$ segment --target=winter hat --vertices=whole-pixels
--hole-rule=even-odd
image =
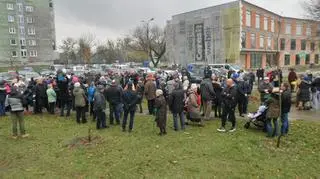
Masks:
[[[156,96],[158,97],[162,95],[163,95],[163,91],[159,89],[157,90],[156,91]]]
[[[196,84],[193,83],[193,85],[192,83],[190,89],[193,91],[197,91],[197,87],[198,88]]]
[[[77,88],[81,86],[79,82],[77,82],[74,84],[74,88],[75,87]]]

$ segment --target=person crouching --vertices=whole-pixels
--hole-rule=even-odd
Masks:
[[[156,90],[156,95],[155,104],[156,114],[155,112],[156,120],[155,118],[158,128],[159,126],[160,131],[159,135],[162,136],[167,134],[166,130],[167,114],[167,104],[165,99],[163,95],[163,91],[161,90]]]

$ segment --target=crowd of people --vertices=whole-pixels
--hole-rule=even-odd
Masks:
[[[253,90],[254,83],[258,78],[258,90],[261,95],[261,104],[268,106],[265,127],[269,137],[279,136],[278,117],[282,121],[281,135],[287,135],[289,127],[288,117],[291,107],[291,93],[297,90],[297,108],[302,109],[319,108],[320,94],[320,75],[310,77],[310,73],[298,77],[292,69],[289,74],[288,83],[283,82],[282,71],[276,69],[266,73],[262,69],[258,69],[256,74],[252,70],[246,73],[242,71],[236,72],[229,72],[227,76],[216,76],[208,67],[204,71],[204,78],[200,85],[189,83],[190,75],[186,69],[181,70],[181,75],[177,72],[170,74],[160,71],[154,74],[125,73],[121,74],[113,73],[103,76],[99,75],[82,77],[58,71],[56,77],[48,77],[35,80],[31,79],[29,83],[25,84],[17,78],[10,84],[4,81],[0,81],[0,116],[6,114],[6,110],[10,110],[13,124],[13,137],[17,138],[18,134],[17,125],[23,138],[27,136],[24,126],[23,113],[42,114],[44,109],[51,115],[55,115],[58,109],[61,117],[70,115],[73,110],[76,114],[76,123],[81,124],[87,123],[89,117],[95,121],[97,130],[108,128],[112,125],[121,125],[123,131],[132,132],[134,127],[135,112],[143,113],[142,102],[145,97],[148,104],[148,114],[154,117],[160,131],[159,135],[168,134],[166,129],[168,109],[172,114],[174,131],[185,130],[187,124],[197,124],[203,127],[206,121],[221,117],[221,126],[217,131],[226,132],[226,122],[230,121],[232,126],[227,132],[236,132],[236,107],[241,118],[248,113],[248,103]],[[109,118],[106,114],[107,102],[109,107]],[[214,110],[214,116],[210,115]],[[129,117],[129,125],[127,125]]]

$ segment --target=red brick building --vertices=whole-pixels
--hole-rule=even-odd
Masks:
[[[320,36],[320,22],[306,19],[301,19],[284,17],[245,1],[240,1],[240,8],[241,13],[240,17],[241,21],[241,41],[240,60],[246,68],[254,68],[270,66],[285,66],[306,65],[312,63],[319,64],[320,42],[319,44]]]

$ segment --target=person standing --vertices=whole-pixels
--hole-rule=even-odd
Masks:
[[[282,124],[281,129],[281,135],[284,136],[288,134],[289,126],[289,124],[288,115],[291,109],[291,103],[292,103],[291,99],[291,95],[290,86],[288,83],[283,83],[281,87],[281,120]]]
[[[156,113],[155,114],[156,118],[155,120],[160,130],[159,136],[165,135],[167,134],[166,130],[167,114],[167,104],[165,98],[164,98],[162,90],[156,90],[155,108]]]
[[[271,83],[269,83],[269,78],[267,77],[265,77],[263,82],[260,83],[258,87],[258,89],[260,93],[260,100],[261,104],[263,104],[265,100],[265,96],[269,93],[267,92],[273,89],[273,85],[272,87]]]
[[[149,74],[146,80],[147,80],[146,84],[145,85],[145,94],[146,98],[148,101],[148,105],[149,115],[153,115],[154,113],[154,107],[156,95],[156,86],[154,82],[154,79],[152,74]]]
[[[7,94],[6,93],[5,82],[2,80],[0,80],[0,116],[4,116],[5,114],[5,102]]]
[[[136,109],[136,105],[138,101],[138,97],[136,92],[134,91],[132,82],[130,80],[127,85],[127,89],[125,90],[123,94],[124,110],[124,116],[123,118],[122,129],[124,133],[126,130],[127,119],[129,114],[130,114],[129,131],[130,132],[132,132],[134,123],[134,118]]]
[[[218,77],[215,77],[212,84],[213,84],[213,88],[216,96],[216,98],[214,102],[214,107],[215,117],[217,118],[221,118],[221,114],[222,102],[222,98],[221,94],[223,90],[223,89],[220,82],[218,81]]]
[[[73,93],[75,101],[76,115],[76,120],[79,125],[81,123],[79,122],[85,123],[87,122],[85,114],[85,109],[87,96],[86,98],[84,90],[81,88],[81,84],[78,82],[77,81],[74,85]],[[79,120],[82,119],[82,121]]]
[[[55,105],[57,100],[57,96],[56,93],[53,88],[52,84],[50,84],[49,83],[48,88],[46,92],[48,97],[48,107],[49,111],[48,109],[49,114],[54,114],[55,112]]]
[[[274,137],[278,136],[278,119],[280,115],[280,108],[279,95],[273,93],[273,90],[269,90],[267,93],[266,97],[265,95],[266,100],[266,104],[268,107],[268,109],[266,115],[267,121],[266,123],[267,137]],[[274,130],[272,127],[271,121],[272,122],[274,126]]]
[[[211,119],[210,118],[210,114],[211,114],[213,98],[215,97],[215,93],[213,87],[211,79],[211,74],[209,73],[205,73],[205,78],[201,83],[200,85],[201,97],[203,104],[204,119],[207,120]]]
[[[23,113],[24,110],[23,105],[23,98],[22,94],[18,92],[17,87],[12,87],[11,92],[6,102],[6,106],[10,106],[11,108],[11,116],[13,127],[12,126],[13,134],[12,138],[17,140],[18,134],[18,130],[17,128],[19,123],[20,136],[21,134],[22,138],[25,138],[29,136],[29,134],[26,134],[24,122]]]
[[[142,103],[143,99],[144,90],[144,86],[143,82],[139,80],[137,85],[137,89],[138,101],[137,103],[139,106],[140,113],[143,113]]]
[[[102,85],[97,85],[97,91],[96,89],[92,100],[93,102],[93,109],[92,109],[96,117],[96,130],[103,129],[107,128],[106,121],[106,116],[105,112],[106,108],[106,100],[103,93],[105,89]]]
[[[312,93],[313,107],[315,110],[319,110],[320,108],[320,74],[316,74],[316,76],[311,85],[312,85]]]
[[[68,104],[68,99],[71,97],[72,100],[72,96],[69,95],[69,79],[63,74],[59,74],[56,80],[57,82],[57,86],[59,90],[60,110],[60,117],[63,117],[64,115],[64,111],[66,106],[69,107]],[[69,115],[71,114],[69,113],[68,113]]]
[[[90,105],[90,116],[93,116],[93,120],[95,120],[96,116],[93,109],[94,107],[94,101],[93,101],[96,90],[96,88],[94,84],[94,82],[92,82],[89,87],[88,90],[88,101]]]
[[[296,73],[293,68],[291,69],[290,70],[288,77],[288,81],[290,85],[291,91],[292,92],[295,90],[296,82],[298,78],[297,74]]]
[[[110,114],[109,115],[110,121],[110,125],[113,125],[114,123],[114,117],[117,125],[120,125],[120,116],[122,104],[123,100],[122,102],[123,91],[121,87],[117,85],[116,81],[114,80],[113,80],[110,87],[105,91],[105,95],[107,100],[109,103]]]
[[[245,83],[242,77],[239,77],[236,82],[237,82],[236,89],[237,87],[237,97],[238,105],[239,115],[240,117],[244,117],[245,111],[245,107],[246,99],[247,95],[245,87]]]
[[[34,109],[36,114],[42,114],[42,109],[44,106],[47,110],[48,108],[48,104],[47,100],[46,87],[43,82],[43,79],[38,79],[37,84],[35,88],[35,100],[36,104],[35,105],[35,109]]]
[[[180,83],[175,83],[174,85],[174,89],[172,92],[172,93],[169,98],[169,107],[173,115],[174,125],[174,130],[177,131],[179,130],[178,125],[178,114],[180,118],[181,129],[183,130],[185,129],[185,125],[184,108],[185,94],[183,89],[181,88],[183,87],[178,84]]]
[[[226,88],[222,91],[223,104],[222,123],[220,128],[217,130],[220,132],[226,132],[226,130],[225,128],[227,120],[229,120],[232,124],[232,128],[228,131],[231,132],[235,132],[236,130],[236,125],[235,110],[237,103],[237,90],[232,79],[228,79],[226,82]]]

